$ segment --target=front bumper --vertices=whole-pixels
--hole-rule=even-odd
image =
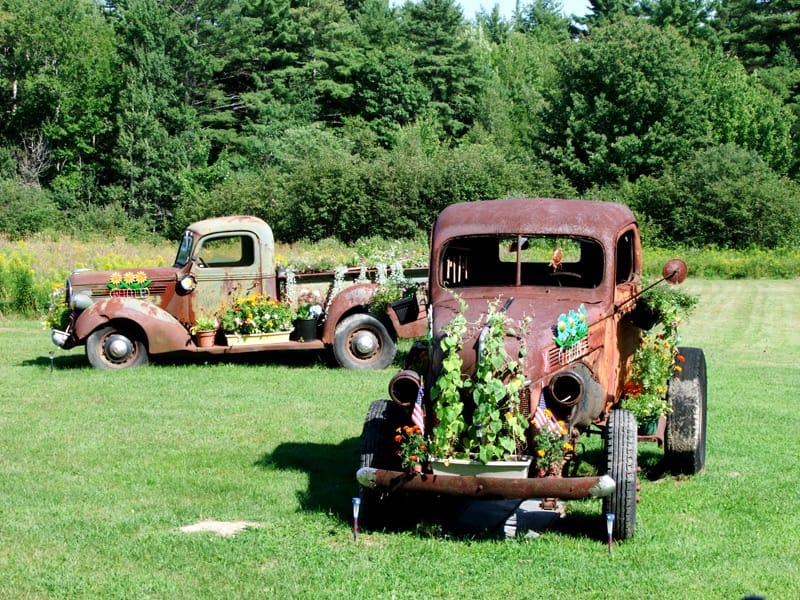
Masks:
[[[503,498],[508,499],[553,498],[568,500],[599,498],[611,495],[617,489],[614,480],[608,475],[589,477],[498,478],[486,477],[421,474],[393,471],[363,467],[356,474],[359,484],[365,488],[382,490],[389,492],[422,492],[464,497],[491,499]]]

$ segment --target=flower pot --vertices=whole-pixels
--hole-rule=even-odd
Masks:
[[[660,312],[652,308],[647,304],[643,302],[638,302],[632,311],[629,313],[628,318],[632,324],[642,330],[646,331],[652,328],[661,320],[662,316]]]
[[[239,345],[247,345],[272,344],[286,342],[290,341],[290,331],[282,331],[278,332],[249,334],[225,334],[228,346]]]
[[[291,336],[291,339],[302,342],[306,342],[314,340],[317,338],[317,322],[315,318],[309,319],[297,319],[293,321],[294,329]]]
[[[479,477],[512,478],[527,478],[532,457],[520,457],[516,460],[490,461],[485,464],[477,460],[461,459],[450,459],[446,461],[441,459],[431,457],[430,462],[434,475],[467,475]]]
[[[657,429],[660,417],[657,415],[652,415],[647,417],[643,417],[637,420],[637,431],[639,435],[654,435]]]
[[[388,307],[394,311],[400,324],[406,324],[416,320],[419,314],[419,304],[416,296],[409,296],[391,303]]]
[[[206,330],[202,331],[198,331],[195,333],[196,343],[197,347],[207,348],[215,345],[216,330]]]

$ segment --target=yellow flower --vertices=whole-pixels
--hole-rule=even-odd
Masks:
[[[115,286],[118,286],[122,281],[122,277],[119,273],[115,272],[110,277],[110,283]]]
[[[135,282],[141,284],[147,281],[147,277],[145,273],[142,271],[140,271],[135,274]]]
[[[545,452],[543,449],[539,449],[537,452],[537,454],[539,457],[543,457],[545,456]]]
[[[566,443],[564,443],[563,448],[566,452],[570,452],[574,449],[572,445],[568,442]]]
[[[134,282],[135,280],[135,275],[131,272],[126,272],[123,276],[123,281],[126,283],[130,284]]]

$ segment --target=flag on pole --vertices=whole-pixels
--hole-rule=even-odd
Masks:
[[[424,435],[425,431],[425,426],[423,405],[424,387],[420,385],[411,416],[413,424],[417,426],[422,434]]]
[[[555,433],[561,433],[562,428],[558,421],[546,407],[543,390],[540,395],[539,402],[533,417],[533,423],[536,428],[542,431],[546,428]]]

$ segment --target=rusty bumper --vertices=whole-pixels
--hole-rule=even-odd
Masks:
[[[449,475],[415,474],[364,467],[357,471],[357,479],[361,486],[371,489],[378,489],[393,492],[423,492],[465,497],[518,499],[537,498],[554,498],[566,500],[597,498],[611,495],[617,489],[613,479],[607,475],[591,477],[573,477],[569,478],[555,477],[533,478],[501,478]]]

